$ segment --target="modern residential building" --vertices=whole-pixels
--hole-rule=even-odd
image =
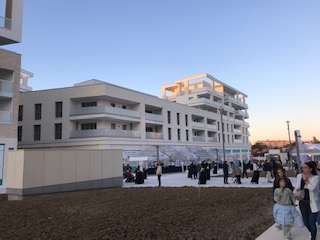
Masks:
[[[4,49],[0,49],[0,194],[5,190],[5,181],[4,183],[5,176],[4,165],[6,161],[8,152],[10,150],[15,150],[17,147],[17,128],[18,114],[20,79],[21,55]],[[0,16],[0,46],[4,46],[8,44],[12,44],[21,42],[22,26],[22,20],[23,0],[6,0],[1,1]]]
[[[137,156],[155,157],[154,152],[150,155],[150,149],[162,149],[161,153],[176,161],[187,151],[193,152],[206,151],[208,156],[212,156],[212,159],[221,159],[223,146],[229,160],[248,160],[250,156],[250,145],[248,139],[249,134],[248,130],[249,124],[245,121],[248,117],[247,111],[248,107],[245,101],[246,95],[239,91],[215,79],[206,74],[178,81],[174,84],[163,87],[163,99],[151,95],[93,79],[64,88],[25,92],[20,94],[18,137],[18,148],[36,148],[109,149],[123,149],[124,160]],[[171,149],[171,152],[182,153],[169,156],[165,149]],[[222,128],[225,140],[223,145]],[[170,92],[169,97],[164,93]],[[220,113],[222,109],[222,117]]]

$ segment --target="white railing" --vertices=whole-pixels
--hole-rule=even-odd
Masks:
[[[11,81],[1,80],[0,78],[0,96],[5,97],[13,97],[13,83]]]
[[[112,129],[93,129],[89,130],[74,130],[70,132],[70,138],[81,138],[100,137],[114,137],[133,138],[139,138],[141,137],[141,133],[136,131],[116,130]]]
[[[12,24],[12,20],[4,17],[2,16],[0,16],[0,27],[3,28],[11,30]]]
[[[163,139],[163,133],[151,132],[146,132],[146,138],[149,139]]]
[[[163,118],[162,116],[157,114],[145,113],[145,119],[148,120],[160,122],[163,122]]]
[[[11,123],[12,121],[12,113],[8,111],[0,111],[0,123]]]
[[[193,136],[193,141],[201,142],[205,142],[205,137],[201,136]]]
[[[141,118],[140,112],[135,111],[126,109],[112,107],[106,106],[97,106],[93,107],[88,107],[74,108],[70,110],[70,116],[84,115],[95,114],[104,114],[102,113],[109,114],[118,115],[136,118]]]

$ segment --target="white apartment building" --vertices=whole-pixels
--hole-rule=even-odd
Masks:
[[[20,93],[18,137],[18,148],[56,148],[89,149],[123,149],[124,160],[133,156],[145,156],[150,148],[156,150],[156,146],[164,149],[169,148],[182,152],[186,149],[200,149],[207,152],[215,158],[219,155],[221,160],[223,144],[221,118],[223,123],[226,156],[231,160],[249,160],[251,147],[248,140],[248,124],[245,120],[249,117],[247,111],[248,107],[245,101],[246,95],[239,91],[215,79],[208,74],[204,74],[178,81],[174,84],[163,86],[163,99],[144,93],[96,80],[89,80],[67,88],[52,89]],[[222,108],[222,117],[219,113]],[[170,93],[169,97],[165,93]]]
[[[4,49],[0,49],[0,194],[5,191],[5,173],[4,169],[8,153],[8,151],[17,149],[17,127],[19,96],[21,59],[21,55]],[[21,42],[22,26],[22,20],[23,0],[2,0],[0,3],[0,46],[4,46],[8,44],[12,44]]]

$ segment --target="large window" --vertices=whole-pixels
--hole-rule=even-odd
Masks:
[[[18,121],[23,121],[23,105],[19,105],[18,114]]]
[[[177,113],[177,125],[180,125],[180,113]]]
[[[179,142],[181,140],[180,137],[180,129],[177,129],[177,135]]]
[[[85,102],[81,103],[81,107],[90,107],[97,106],[97,102],[95,101],[93,102]]]
[[[55,126],[55,139],[62,139],[62,123],[56,123]]]
[[[81,130],[84,130],[97,129],[97,124],[95,123],[82,123],[81,126]]]
[[[41,120],[42,109],[42,105],[40,104],[35,104],[35,120]]]
[[[168,140],[171,140],[171,128],[168,128]]]
[[[17,135],[18,139],[18,142],[22,141],[22,126],[18,126],[18,137]]]
[[[56,118],[62,118],[62,114],[63,106],[62,102],[55,102],[55,114]]]
[[[41,138],[41,125],[34,125],[34,139],[35,141],[39,141]]]

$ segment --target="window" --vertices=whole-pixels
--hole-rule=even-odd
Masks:
[[[42,105],[40,104],[35,104],[35,120],[40,120],[41,119]]]
[[[180,113],[177,113],[177,125],[180,125]]]
[[[18,126],[18,137],[17,135],[18,139],[18,142],[22,141],[22,126]]]
[[[188,125],[188,115],[185,115],[185,123],[187,127]]]
[[[186,141],[189,141],[189,130],[186,130]]]
[[[18,121],[23,121],[23,105],[19,105],[18,114]]]
[[[168,139],[171,140],[171,128],[168,128]]]
[[[34,141],[39,141],[41,138],[41,125],[34,125]]]
[[[111,129],[116,129],[116,124],[115,123],[111,123]]]
[[[127,125],[122,125],[122,130],[127,130]]]
[[[122,104],[122,109],[127,109],[127,106],[123,105]]]
[[[56,124],[55,125],[55,139],[62,139],[62,123],[58,123]]]
[[[111,106],[114,107],[115,107],[115,103],[111,103]]]
[[[181,141],[180,137],[180,129],[177,129],[177,133],[178,137],[177,135],[179,141],[180,139]]]
[[[171,122],[171,113],[169,110],[167,113],[167,120],[170,125]]]
[[[55,102],[55,114],[56,118],[62,118],[62,102]]]
[[[146,127],[146,132],[153,132],[153,128],[151,127]]]
[[[95,101],[93,102],[85,102],[81,103],[81,107],[90,107],[97,106],[97,102]]]
[[[81,126],[81,130],[86,130],[97,129],[97,124],[95,123],[82,123]]]

